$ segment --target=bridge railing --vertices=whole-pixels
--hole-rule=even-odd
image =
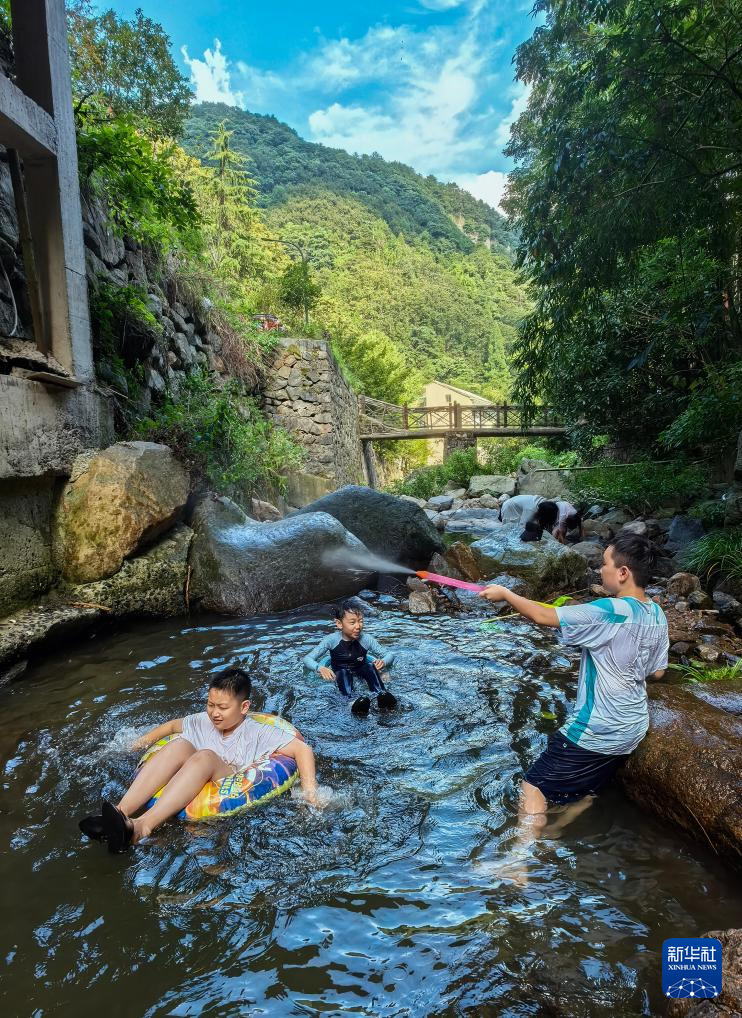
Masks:
[[[465,405],[454,403],[442,406],[424,407],[398,406],[363,396],[358,398],[362,432],[378,434],[406,431],[446,432],[509,429],[516,431],[537,427],[559,427],[561,423],[551,407],[540,407],[527,417],[522,406],[510,404]]]

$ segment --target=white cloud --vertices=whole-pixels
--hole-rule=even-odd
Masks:
[[[495,142],[499,149],[503,149],[509,140],[511,126],[519,117],[521,113],[525,111],[530,93],[530,88],[519,83],[513,87],[513,95],[510,110],[506,117],[502,119],[495,135]]]
[[[507,185],[508,174],[491,170],[481,174],[466,173],[457,175],[456,183],[475,197],[484,201],[492,207],[501,211],[500,205]]]
[[[196,101],[221,102],[231,106],[244,106],[244,94],[240,91],[234,91],[231,86],[231,74],[229,61],[222,52],[220,39],[214,41],[214,49],[205,49],[202,60],[196,58],[190,59],[185,45],[180,48],[183,58],[191,73],[191,83],[194,87]]]
[[[422,7],[435,11],[446,11],[458,7],[467,2],[467,0],[418,0]]]
[[[423,37],[379,28],[355,43],[345,39],[324,48],[334,58],[324,63],[326,81],[331,76],[370,80],[384,89],[381,98],[367,104],[335,102],[310,114],[308,121],[313,140],[332,146],[365,153],[377,151],[386,158],[410,163],[421,172],[442,172],[460,164],[462,158],[476,149],[480,141],[466,132],[482,87],[487,79],[483,71],[488,52],[471,33],[454,40],[449,34],[426,33]]]

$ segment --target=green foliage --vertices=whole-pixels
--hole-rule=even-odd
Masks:
[[[700,502],[688,509],[687,515],[701,521],[707,530],[709,530],[723,526],[726,512],[726,507],[724,502],[720,500]]]
[[[491,239],[500,252],[512,246],[512,238],[501,215],[463,192],[454,184],[442,185],[433,178],[424,178],[400,163],[388,162],[378,156],[357,155],[302,140],[295,131],[272,116],[261,116],[221,104],[204,103],[194,106],[184,132],[184,144],[189,151],[198,152],[218,122],[225,121],[234,132],[234,146],[252,160],[262,196],[261,203],[267,206],[280,205],[291,199],[299,198],[307,187],[325,189],[363,204],[374,216],[383,220],[394,233],[417,239],[439,252],[471,252],[473,244],[450,218],[462,214],[475,224],[473,231],[483,239]]]
[[[144,16],[142,9],[137,9],[131,21],[119,18],[112,9],[97,15],[90,0],[67,0],[68,29],[74,97],[84,104],[90,96],[98,96],[117,114],[135,115],[138,124],[155,137],[178,137],[189,110],[191,94],[187,81],[178,68],[170,52],[170,41],[160,24]]]
[[[522,459],[526,458],[544,461],[555,467],[567,468],[575,465],[578,460],[577,454],[572,451],[557,452],[544,446],[531,444],[525,439],[482,439],[479,444],[486,467],[486,471],[495,474],[508,474],[516,472]]]
[[[263,416],[256,401],[242,395],[236,382],[217,388],[205,374],[191,374],[177,398],[168,397],[154,415],[140,422],[136,430],[139,437],[167,444],[188,467],[194,478],[218,491],[240,498],[260,491],[285,488],[284,472],[300,465],[302,458],[300,449],[283,429],[274,426]]]
[[[113,229],[119,234],[159,250],[177,246],[193,248],[196,244],[197,211],[191,187],[176,176],[170,160],[171,151],[165,147],[157,145],[138,131],[133,121],[127,117],[110,117],[98,107],[88,107],[87,111],[78,115],[78,155],[80,175],[84,185],[105,202]]]
[[[321,294],[321,287],[313,280],[311,270],[307,262],[303,260],[291,264],[286,268],[279,281],[279,292],[281,301],[291,310],[303,313],[305,324],[309,323],[309,313],[316,305]]]
[[[660,436],[660,440],[669,448],[701,448],[716,451],[733,445],[742,426],[742,358],[723,367],[708,366],[705,373],[692,384],[687,407]]]
[[[686,567],[694,573],[708,577],[720,574],[730,579],[742,581],[742,526],[729,529],[713,531],[694,543],[683,556]]]
[[[740,0],[696,4],[686,0],[657,5],[648,3],[540,0],[536,8],[545,21],[517,52],[517,74],[531,88],[527,109],[514,126],[508,153],[517,160],[507,204],[520,234],[519,260],[534,285],[535,305],[516,346],[517,395],[553,404],[572,421],[585,420],[586,437],[603,432],[638,445],[650,445],[663,430],[672,447],[689,449],[715,438],[708,397],[720,375],[739,361],[741,349],[738,240],[742,209],[739,168],[742,151],[742,95],[737,80],[742,28]],[[739,412],[730,396],[717,428],[722,442],[732,435]]]
[[[308,250],[323,292],[313,316],[332,336],[344,360],[352,367],[354,342],[371,331],[386,338],[405,360],[408,375],[407,398],[417,399],[424,383],[436,378],[479,391],[489,398],[502,399],[510,388],[506,349],[515,336],[517,322],[528,306],[509,261],[480,247],[469,255],[437,255],[428,247],[394,235],[387,225],[358,203],[323,190],[268,210],[266,218],[275,235],[298,242]],[[386,400],[383,391],[364,385],[365,393]],[[387,362],[386,343],[379,355],[380,362]]]
[[[572,492],[582,502],[600,502],[615,506],[623,506],[635,513],[648,513],[665,506],[697,499],[706,489],[708,482],[707,472],[701,467],[682,463],[656,464],[648,460],[623,467],[611,464],[600,464],[588,470],[576,471],[570,485]]]
[[[487,472],[477,461],[475,449],[454,451],[442,464],[423,468],[414,472],[403,481],[392,486],[391,490],[396,494],[404,494],[423,499],[427,499],[442,492],[448,482],[454,482],[457,486],[467,488],[471,477]]]
[[[679,664],[671,664],[669,668],[680,673],[681,680],[687,681],[704,682],[737,680],[742,679],[742,658],[731,665],[721,666],[708,666],[699,661],[692,661],[685,665]]]
[[[109,356],[129,354],[129,362],[137,361],[142,337],[148,337],[150,341],[162,338],[162,327],[147,303],[147,293],[140,287],[133,284],[119,286],[104,278],[100,278],[90,290],[89,299],[94,345],[97,350]]]

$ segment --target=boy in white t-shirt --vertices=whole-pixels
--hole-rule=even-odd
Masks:
[[[249,717],[251,683],[248,673],[234,666],[211,678],[205,712],[170,721],[155,728],[134,742],[131,749],[143,749],[167,735],[180,734],[181,738],[170,742],[146,762],[117,806],[104,800],[101,817],[87,817],[80,822],[80,829],[89,837],[107,840],[109,852],[120,852],[151,834],[158,826],[184,808],[209,781],[219,782],[228,776],[266,758],[277,751],[295,760],[306,799],[316,806],[317,794],[314,754],[311,748],[301,739],[277,727],[259,724]],[[132,817],[161,788],[165,789],[154,805],[139,817]]]
[[[537,624],[558,628],[563,642],[582,649],[575,709],[560,730],[550,737],[546,749],[528,770],[521,786],[520,814],[534,818],[536,829],[543,826],[548,805],[576,803],[599,791],[645,736],[649,723],[646,678],[661,678],[668,663],[668,627],[663,611],[644,593],[654,564],[654,551],[648,539],[633,534],[621,534],[605,551],[601,572],[602,584],[611,596],[587,604],[554,608],[529,600],[499,585],[488,586],[480,595],[491,601],[506,601],[519,613]]]

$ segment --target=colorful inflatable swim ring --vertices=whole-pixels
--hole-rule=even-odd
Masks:
[[[278,751],[263,761],[227,777],[220,782],[209,782],[189,804],[177,815],[181,818],[196,821],[216,817],[230,816],[238,812],[255,807],[281,794],[291,788],[298,776],[297,766],[294,759],[282,754]],[[247,716],[258,723],[276,727],[299,739],[303,738],[294,726],[281,717],[264,713],[251,713]],[[139,761],[138,769],[159,750],[173,740],[180,739],[181,735],[168,735],[159,740],[147,749]],[[162,793],[161,788],[147,805],[151,806]]]

